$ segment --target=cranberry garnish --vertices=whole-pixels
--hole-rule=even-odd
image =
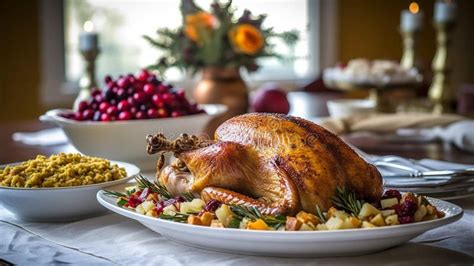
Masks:
[[[129,79],[124,77],[122,78],[121,78],[117,81],[117,85],[121,88],[127,88],[129,85]]]
[[[101,103],[105,100],[104,99],[102,95],[100,94],[94,96],[94,100],[95,102],[100,104]]]
[[[204,207],[204,210],[209,212],[213,212],[218,209],[221,205],[222,204],[218,201],[214,199],[212,199],[208,201]]]
[[[107,89],[105,92],[104,96],[105,100],[109,101],[115,98],[116,97],[116,93],[112,90],[114,89]]]
[[[107,114],[108,114],[112,116],[115,116],[118,112],[118,108],[115,106],[110,106],[109,108],[108,106],[107,112],[106,110]]]
[[[171,114],[172,117],[179,117],[184,115],[184,112],[180,111],[173,111]]]
[[[168,87],[166,85],[162,84],[161,84],[159,85],[158,86],[158,92],[161,93],[167,93],[168,91]]]
[[[180,90],[175,94],[179,97],[177,98],[184,99],[185,97],[185,91],[181,89],[182,90]]]
[[[101,94],[101,91],[98,89],[96,88],[91,91],[91,96],[94,97]]]
[[[82,121],[83,119],[82,113],[78,112],[76,112],[75,114],[74,112],[74,116],[73,119],[78,121]]]
[[[124,112],[120,112],[118,116],[118,120],[130,120],[132,117],[131,113],[127,111],[122,111]]]
[[[152,84],[149,83],[145,84],[143,88],[143,92],[147,95],[151,96],[152,95],[155,93],[155,86]]]
[[[161,95],[157,94],[154,94],[152,97],[152,101],[156,107],[164,107],[164,103],[162,98]]]
[[[144,102],[146,98],[145,94],[141,92],[137,92],[133,94],[133,100],[138,104],[140,104]]]
[[[82,112],[88,108],[89,106],[88,102],[84,101],[81,101],[78,106],[78,111],[81,112]]]
[[[117,91],[116,95],[117,99],[121,100],[126,98],[128,96],[125,89],[121,88],[120,87]]]
[[[106,113],[108,108],[110,107],[110,104],[107,102],[104,102],[100,103],[99,107],[99,111],[102,113]]]
[[[383,199],[392,198],[398,198],[396,199],[401,200],[402,197],[399,191],[398,190],[390,189],[385,191],[383,197],[382,197]]]
[[[149,118],[158,118],[158,113],[156,109],[150,108],[152,109],[148,109],[147,112],[148,119]]]
[[[130,196],[132,197],[129,197],[128,203],[130,207],[134,208],[138,206],[138,205],[142,203],[142,202],[139,197],[138,197],[134,195]]]
[[[126,111],[130,110],[130,105],[128,101],[126,100],[121,100],[118,104],[117,106],[119,111]]]
[[[403,217],[399,217],[399,219],[398,219],[401,225],[402,224],[413,223],[414,221],[414,217],[412,216],[401,216]]]
[[[144,188],[146,189],[143,189],[139,197],[139,198],[142,202],[146,200],[146,199],[150,193],[151,192],[149,188]]]
[[[135,117],[137,119],[145,119],[147,118],[145,112],[141,111],[137,111],[139,112],[136,112]]]
[[[138,79],[142,81],[147,81],[148,77],[149,79],[150,74],[147,70],[143,69],[144,70],[141,70],[138,76]]]
[[[135,115],[138,111],[138,109],[134,106],[130,108],[130,113],[133,115],[131,116],[135,116]]]
[[[106,122],[111,121],[111,119],[110,115],[109,115],[106,113],[102,113],[100,117],[100,120]]]
[[[413,216],[416,211],[418,207],[418,205],[412,201],[408,200],[410,201],[405,200],[400,206],[399,216]]]
[[[94,112],[92,109],[87,109],[82,112],[82,116],[84,120],[91,120],[93,118]]]

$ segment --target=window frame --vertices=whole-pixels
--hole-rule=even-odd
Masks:
[[[64,24],[64,4],[63,0],[40,0],[40,33],[41,82],[40,86],[41,103],[46,106],[50,106],[59,105],[72,102],[76,97],[79,87],[78,82],[70,82],[66,80],[65,67]],[[248,86],[252,90],[267,82],[278,82],[282,87],[290,91],[301,87],[313,80],[320,71],[325,68],[334,65],[337,61],[337,41],[338,31],[337,18],[338,0],[307,0],[308,9],[310,44],[311,59],[309,73],[315,73],[307,77],[294,79],[284,79],[252,80],[248,81]],[[198,77],[191,78],[187,76],[181,81],[175,82],[176,85],[188,90],[192,89]]]

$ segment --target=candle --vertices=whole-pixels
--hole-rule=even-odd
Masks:
[[[90,21],[86,21],[84,24],[84,31],[80,33],[79,43],[79,47],[81,51],[90,51],[97,50],[98,48],[98,36],[97,32],[94,31],[94,24]]]
[[[455,18],[456,6],[452,1],[439,1],[435,3],[434,17],[434,21],[440,23],[452,22]]]
[[[402,31],[410,32],[411,31],[420,31],[423,25],[423,12],[419,10],[419,6],[416,2],[412,2],[409,6],[409,10],[403,10],[401,13],[401,19],[400,17],[401,22],[400,27]]]

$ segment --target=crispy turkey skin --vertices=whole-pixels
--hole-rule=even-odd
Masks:
[[[148,153],[173,151],[177,159],[172,165],[158,169],[157,178],[173,193],[191,192],[199,195],[205,200],[215,199],[226,204],[237,204],[257,207],[262,213],[292,215],[301,210],[316,213],[316,205],[326,211],[331,205],[337,187],[344,187],[348,190],[355,192],[358,197],[372,201],[378,200],[383,193],[382,177],[374,166],[366,162],[338,137],[318,125],[297,117],[275,114],[250,113],[229,119],[216,130],[215,141],[202,144],[194,137],[192,141],[188,136],[178,139],[171,143],[160,134],[148,137]]]

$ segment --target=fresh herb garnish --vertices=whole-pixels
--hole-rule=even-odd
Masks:
[[[118,201],[117,200],[117,204],[119,207],[123,207],[127,202],[128,204],[128,201],[121,197],[120,197]]]
[[[261,214],[259,210],[255,206],[247,207],[239,205],[232,205],[230,207],[234,215],[235,213],[233,223],[235,219],[240,223],[244,217],[254,221],[258,219],[262,219],[267,225],[276,229],[280,228],[282,226],[286,223],[286,216],[282,215],[273,216]]]
[[[320,220],[321,221],[325,223],[326,221],[327,223],[327,220],[325,216],[319,207],[319,205],[316,205],[317,212],[316,213],[318,217]]]
[[[336,194],[332,199],[334,205],[344,210],[353,215],[357,216],[359,213],[361,209],[364,202],[363,200],[358,200],[355,193],[353,192],[348,192],[345,188],[337,187],[336,190]]]
[[[171,220],[171,221],[183,223],[187,222],[187,220],[190,214],[180,213],[176,213],[175,215],[161,214],[160,214],[159,218],[167,220]]]
[[[165,186],[156,181],[152,182],[150,181],[146,178],[141,175],[137,175],[136,174],[135,179],[137,181],[138,187],[142,189],[149,188],[152,192],[157,193],[160,197],[164,199],[168,199],[172,198],[172,196]]]
[[[126,194],[119,192],[114,191],[104,190],[104,194],[107,196],[115,198],[119,198],[123,197],[127,198],[128,196]]]

